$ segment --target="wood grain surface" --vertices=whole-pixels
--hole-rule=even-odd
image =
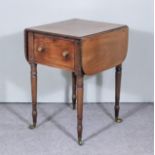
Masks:
[[[38,63],[47,65],[51,66],[58,67],[70,70],[74,70],[74,51],[75,53],[74,41],[61,38],[58,39],[56,38],[45,35],[38,34],[34,34],[34,58],[36,63]],[[38,51],[39,49],[40,47],[42,50],[43,51]],[[66,52],[66,56],[65,54]]]
[[[106,33],[101,34],[96,36],[88,37],[84,38],[82,41],[82,64],[84,73],[88,75],[94,74],[113,67],[117,65],[122,63],[125,58],[127,53],[128,41],[128,29],[129,28],[125,27],[124,28]]]
[[[110,31],[124,27],[124,25],[116,24],[109,23],[105,22],[92,21],[79,19],[70,19],[72,20],[67,20],[59,22],[48,24],[43,25],[29,28],[29,31],[38,32],[46,33],[55,35],[71,37],[76,38],[81,38],[86,36],[93,35],[99,33],[103,33],[109,31]]]

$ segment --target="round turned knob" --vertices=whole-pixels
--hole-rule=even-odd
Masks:
[[[64,51],[62,54],[63,57],[66,58],[69,56],[69,52],[68,51]]]
[[[37,51],[38,49],[38,52],[43,52],[44,50],[44,48],[42,47],[38,47]]]

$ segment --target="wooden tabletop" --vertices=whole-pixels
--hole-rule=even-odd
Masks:
[[[69,37],[80,38],[91,35],[99,33],[103,33],[109,31],[110,31],[124,27],[126,25],[115,24],[103,22],[92,21],[79,19],[70,19],[72,20],[67,20],[59,22],[43,25],[38,26],[29,28],[28,30],[33,31],[48,33],[59,35],[67,36]]]

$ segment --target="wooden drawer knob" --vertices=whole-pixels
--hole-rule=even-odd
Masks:
[[[62,55],[65,59],[66,58],[69,56],[69,52],[67,51],[63,51]]]
[[[44,48],[42,47],[38,47],[37,51],[39,52],[43,52],[44,50]]]

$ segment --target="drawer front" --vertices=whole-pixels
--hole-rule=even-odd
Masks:
[[[69,40],[57,37],[53,37],[45,35],[39,34],[34,34],[34,58],[37,63],[43,64],[56,67],[62,68],[70,70],[74,70],[74,61],[75,49],[75,45],[73,40]]]

